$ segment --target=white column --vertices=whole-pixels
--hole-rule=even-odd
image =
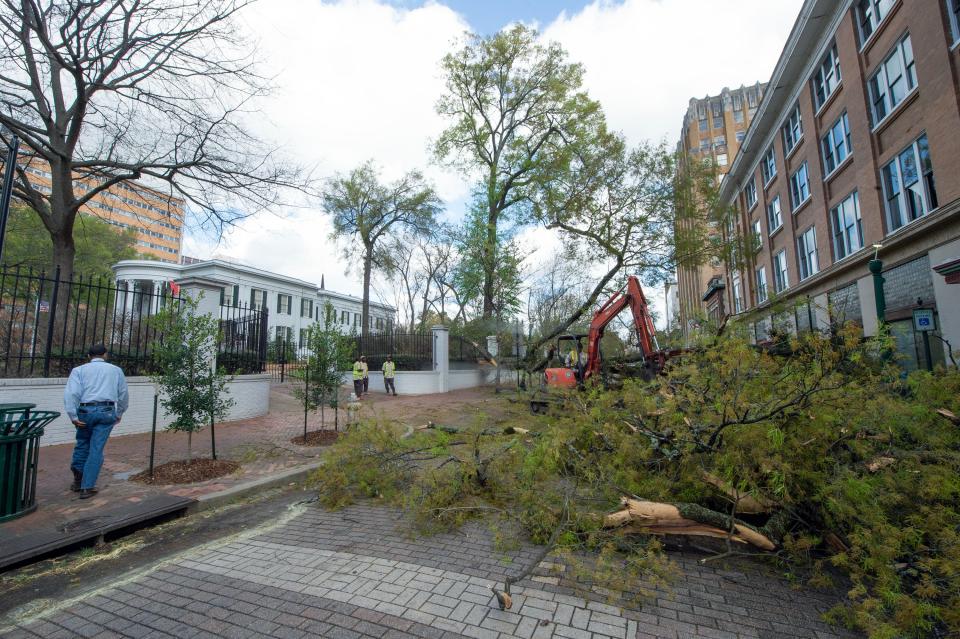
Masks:
[[[197,301],[196,315],[209,315],[215,318],[219,319],[220,306],[219,305],[219,295],[220,287],[203,282],[188,282],[183,285],[181,292],[183,296]],[[212,356],[210,364],[212,368],[216,366],[216,347],[214,344],[210,351]]]
[[[154,280],[153,283],[153,294],[151,308],[151,315],[154,315],[158,313],[160,309],[160,303],[163,290],[164,281]]]
[[[438,392],[448,392],[449,388],[449,330],[444,326],[432,326],[433,344],[433,357],[434,371],[438,373]]]
[[[126,280],[126,291],[124,295],[124,312],[128,315],[132,314],[135,293],[137,284],[136,280]]]

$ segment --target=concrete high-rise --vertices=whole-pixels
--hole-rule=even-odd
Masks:
[[[710,161],[714,163],[721,176],[726,174],[738,151],[766,90],[766,84],[758,83],[734,89],[724,88],[718,95],[691,99],[683,121],[681,138],[677,148],[685,162]],[[677,282],[679,301],[677,312],[679,325],[686,333],[699,317],[710,314],[703,301],[704,294],[716,277],[723,274],[722,264],[716,260],[706,260],[700,255],[679,255],[677,270]],[[690,217],[678,222],[681,226],[685,224],[708,225],[706,215]]]

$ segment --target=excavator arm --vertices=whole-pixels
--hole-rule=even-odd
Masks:
[[[637,277],[630,275],[626,287],[618,292],[595,312],[588,331],[587,361],[584,372],[584,380],[599,373],[601,365],[600,342],[607,327],[620,312],[629,307],[632,311],[634,326],[643,356],[648,359],[659,352],[654,325],[644,293]]]

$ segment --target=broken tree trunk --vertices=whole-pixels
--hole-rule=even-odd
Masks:
[[[773,551],[777,546],[770,538],[745,522],[733,520],[727,515],[693,504],[674,504],[645,501],[623,497],[621,510],[609,514],[604,517],[604,528],[621,528],[624,533],[665,534],[727,538],[742,544],[748,544],[766,551]]]
[[[759,495],[755,497],[749,492],[741,492],[722,479],[704,470],[702,474],[704,481],[721,491],[736,503],[736,512],[743,514],[755,514],[768,513],[775,509],[776,503]]]

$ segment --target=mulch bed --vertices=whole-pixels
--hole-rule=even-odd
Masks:
[[[292,438],[290,442],[297,445],[316,446],[325,446],[330,445],[336,442],[340,434],[338,431],[326,430],[308,431],[306,438],[302,435]]]
[[[146,484],[182,484],[200,482],[230,474],[240,468],[240,463],[224,460],[215,460],[207,458],[197,458],[189,462],[185,460],[168,462],[155,467],[153,477],[146,470],[131,477],[130,480]]]

